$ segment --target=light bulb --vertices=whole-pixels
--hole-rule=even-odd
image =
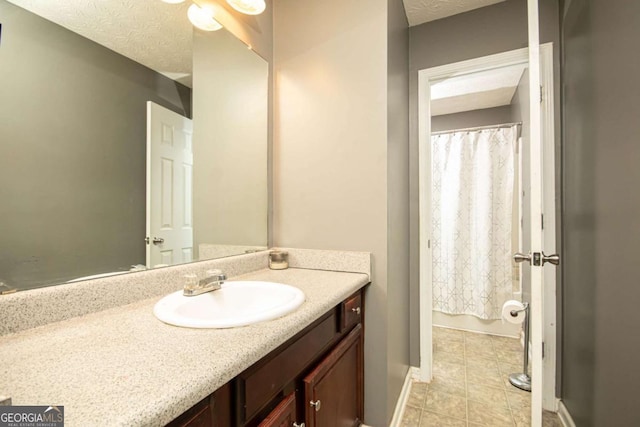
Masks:
[[[266,4],[264,0],[227,0],[227,3],[233,7],[236,10],[242,13],[250,15],[257,15],[262,13],[266,8]]]
[[[207,6],[201,7],[193,3],[188,9],[187,14],[189,19],[194,26],[202,30],[207,31],[215,31],[221,29],[222,25],[216,21],[213,17],[214,14],[213,9]]]
[[[186,0],[160,0],[166,3],[173,4],[177,4],[182,3]]]

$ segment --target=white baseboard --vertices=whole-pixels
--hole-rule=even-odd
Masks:
[[[566,407],[561,400],[560,400],[558,404],[558,416],[560,419],[564,427],[576,427],[576,425],[573,420],[569,412]]]
[[[419,378],[419,368],[413,367],[409,367],[405,379],[402,389],[397,401],[395,408],[393,417],[390,424],[390,427],[398,427],[400,426],[406,404],[408,400],[411,388],[412,381]]]
[[[433,310],[432,317],[432,323],[434,327],[440,327],[467,331],[477,333],[511,337],[516,338],[521,329],[521,325],[516,325],[499,320],[490,320],[480,319],[474,316],[462,314],[458,315],[449,314],[435,310]]]

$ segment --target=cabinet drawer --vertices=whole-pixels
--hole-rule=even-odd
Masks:
[[[363,314],[362,295],[359,291],[358,293],[352,296],[341,304],[341,326],[340,330],[343,332],[359,322],[360,324]]]
[[[241,407],[238,417],[241,424],[252,418],[259,410],[276,396],[286,385],[292,381],[324,350],[333,343],[337,335],[336,329],[337,323],[336,310],[332,310],[329,315],[325,317],[311,330],[280,351],[276,350],[276,354],[257,366],[251,368],[238,377],[238,396]]]

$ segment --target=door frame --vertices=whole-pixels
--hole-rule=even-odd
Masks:
[[[529,63],[529,48],[515,50],[431,68],[418,70],[419,94],[418,110],[419,118],[419,172],[420,272],[419,277],[420,357],[419,377],[421,381],[430,381],[432,377],[433,350],[432,319],[433,296],[432,291],[432,254],[430,245],[431,233],[431,159],[430,140],[431,128],[430,87],[432,82],[440,79],[517,64]],[[541,129],[543,143],[544,175],[543,201],[544,205],[544,245],[547,253],[555,253],[556,238],[555,183],[555,148],[553,43],[540,44],[540,69],[542,122]],[[556,282],[555,269],[547,268],[544,274],[544,329],[545,357],[543,363],[543,407],[548,410],[557,411],[557,400],[555,396],[556,366]]]

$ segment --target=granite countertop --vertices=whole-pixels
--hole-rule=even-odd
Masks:
[[[224,329],[189,329],[167,325],[156,319],[151,311],[160,297],[153,298],[0,337],[0,394],[11,396],[15,405],[60,405],[65,407],[65,426],[161,426],[172,420],[286,341],[368,282],[368,274],[323,271],[290,268],[282,271],[262,270],[236,277],[230,280],[262,280],[290,284],[303,290],[307,299],[298,310],[282,318],[240,328]]]

